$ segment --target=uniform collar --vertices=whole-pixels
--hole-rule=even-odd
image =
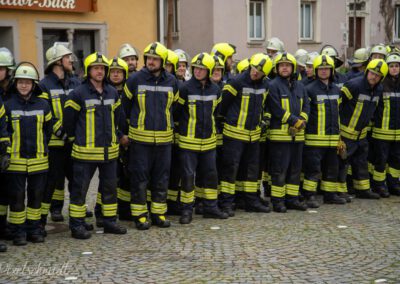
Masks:
[[[148,67],[144,67],[139,71],[142,72],[144,74],[146,81],[150,81],[150,80],[154,81],[158,80],[159,81],[163,81],[167,77],[166,72],[164,69],[162,69],[159,77],[154,76],[147,68]]]

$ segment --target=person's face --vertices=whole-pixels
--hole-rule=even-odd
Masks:
[[[8,70],[7,67],[5,67],[1,66],[0,69],[0,82],[4,80],[6,78]]]
[[[206,79],[208,74],[208,70],[204,68],[194,67],[193,70],[193,74],[197,80],[201,81]]]
[[[173,73],[174,68],[173,64],[169,63],[166,63],[165,68],[166,71],[170,73]]]
[[[136,71],[138,62],[138,58],[135,56],[128,56],[123,58],[128,65],[128,70],[129,72],[133,72]]]
[[[277,50],[267,49],[267,54],[270,58],[274,58],[276,54],[278,51]]]
[[[222,79],[222,69],[218,68],[215,68],[213,71],[212,75],[211,80],[216,83],[220,82]]]
[[[101,82],[104,80],[105,76],[105,66],[101,65],[95,65],[91,67],[90,68],[89,73],[89,77],[93,80],[97,82]]]
[[[73,70],[73,64],[72,55],[70,54],[68,55],[66,55],[62,57],[61,62],[62,65],[64,69],[68,72],[72,72]]]
[[[367,80],[370,86],[373,87],[379,83],[381,79],[381,76],[373,72],[367,72]]]
[[[179,62],[178,64],[178,68],[176,72],[176,75],[180,77],[184,77],[185,75],[187,66],[185,62]]]
[[[313,71],[314,73],[313,66],[314,65],[307,64],[306,67],[306,74],[308,78],[313,77]]]
[[[283,62],[278,64],[278,73],[281,77],[286,78],[290,77],[290,76],[293,72],[293,65],[291,63],[285,62]]]
[[[264,73],[260,71],[259,72],[256,68],[252,67],[251,66],[250,73],[250,77],[252,81],[256,81],[260,80],[264,77]]]
[[[31,92],[33,88],[33,80],[29,79],[17,79],[16,86],[17,90],[21,96],[28,96]]]
[[[115,68],[114,68],[110,70],[110,80],[114,85],[118,85],[122,83],[124,79],[124,73],[121,69]]]
[[[320,78],[322,80],[328,80],[330,76],[331,72],[331,68],[318,68],[317,70],[318,78]]]
[[[376,53],[372,53],[374,54],[371,54],[371,60],[374,59],[383,59],[386,57],[382,54]]]
[[[146,66],[148,70],[152,73],[157,72],[161,70],[162,60],[161,58],[157,57],[155,57],[147,56],[146,62]]]
[[[394,77],[399,75],[400,71],[400,64],[396,62],[394,62],[389,64],[389,74]]]

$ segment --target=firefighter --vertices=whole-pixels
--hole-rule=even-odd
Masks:
[[[233,77],[232,70],[233,59],[233,55],[236,54],[236,48],[237,47],[232,44],[228,43],[218,43],[214,45],[210,54],[212,56],[216,55],[222,59],[224,63],[225,71],[223,78],[223,82],[225,83],[230,79]]]
[[[126,43],[122,45],[121,46],[118,53],[118,57],[124,60],[128,64],[128,68],[129,74],[130,75],[133,73],[137,72],[138,63],[139,59],[139,53],[136,48],[129,44],[130,43]]]
[[[178,67],[176,72],[176,76],[178,79],[179,80],[183,82],[189,79],[190,79],[190,75],[188,71],[189,65],[189,55],[184,51],[180,49],[176,49],[174,52],[178,55],[179,60],[178,61]]]
[[[195,184],[200,186],[203,190],[203,218],[227,219],[229,215],[218,208],[217,199],[218,194],[217,189],[218,182],[216,162],[216,129],[214,115],[216,109],[219,102],[220,92],[220,88],[210,80],[215,64],[213,57],[206,53],[200,53],[193,58],[191,63],[192,73],[192,78],[181,86],[179,92],[178,106],[175,114],[177,119],[179,119],[179,139],[182,187],[181,188],[180,199],[182,206],[182,214],[179,220],[181,224],[191,224],[194,201],[194,188]]]
[[[358,48],[354,53],[354,54],[353,58],[349,60],[349,64],[351,68],[345,75],[347,79],[348,80],[349,80],[361,75],[361,77],[364,73],[365,68],[368,63],[369,54],[367,49],[365,48]]]
[[[317,52],[311,52],[307,54],[307,56],[305,64],[306,68],[305,66],[306,76],[301,80],[302,84],[306,86],[314,81],[315,78],[314,71],[313,63],[315,58],[319,55]]]
[[[269,39],[266,44],[266,51],[268,56],[272,59],[274,59],[275,56],[285,51],[284,44],[280,39],[276,37],[273,37]]]
[[[44,242],[44,236],[40,221],[42,196],[45,190],[48,167],[48,145],[52,131],[52,115],[48,103],[38,97],[41,93],[38,83],[39,76],[37,70],[31,63],[22,62],[16,68],[12,84],[9,90],[11,97],[5,104],[5,108],[8,124],[8,129],[11,145],[8,152],[10,159],[6,172],[8,181],[9,210],[9,224],[13,237],[13,244],[19,246],[27,244],[27,240],[34,243]],[[27,208],[25,208],[25,191],[27,191]]]
[[[178,56],[175,52],[169,49],[168,48],[168,53],[167,60],[165,66],[165,70],[175,76],[176,76],[176,72],[178,68],[179,57]]]
[[[335,63],[334,82],[340,89],[346,81],[346,76],[335,69],[337,69],[343,65],[343,61],[339,56],[339,54],[337,50],[331,45],[326,45],[321,49],[320,54],[323,55],[327,55],[331,57],[334,61]]]
[[[223,131],[223,153],[221,171],[220,191],[219,200],[221,209],[230,216],[234,216],[234,212],[232,206],[235,195],[235,182],[239,169],[239,165],[244,166],[243,185],[246,210],[250,212],[270,212],[270,208],[262,204],[261,198],[258,194],[259,156],[259,143],[261,132],[261,120],[265,103],[265,98],[268,91],[268,85],[267,81],[263,80],[269,73],[272,67],[272,63],[269,57],[261,53],[253,56],[250,63],[250,68],[237,76],[224,86],[222,96],[221,109],[220,113],[225,119]]]
[[[250,59],[248,58],[246,58],[240,61],[236,64],[236,74],[239,74],[248,69],[250,64]]]
[[[63,45],[59,44],[55,44],[46,51],[47,66],[45,70],[45,78],[40,81],[39,85],[43,92],[40,96],[48,102],[51,108],[54,122],[53,129],[49,144],[49,169],[46,189],[43,197],[41,217],[43,226],[45,226],[47,221],[47,217],[50,208],[52,222],[60,222],[64,220],[62,213],[64,201],[64,190],[65,178],[71,181],[71,164],[70,157],[71,153],[70,144],[66,143],[66,135],[62,124],[63,114],[63,108],[68,94],[81,83],[72,75],[73,68],[72,51]]]
[[[390,54],[386,60],[389,68],[389,72],[383,83],[383,99],[379,101],[377,109],[374,116],[374,125],[372,129],[372,136],[374,145],[373,149],[375,158],[374,161],[374,168],[372,184],[373,191],[383,197],[389,197],[388,189],[394,195],[400,196],[400,184],[399,180],[400,176],[400,102],[400,81],[399,77],[400,69],[400,56],[397,54]]]
[[[118,207],[117,211],[119,220],[130,221],[132,220],[130,210],[130,201],[131,197],[129,184],[128,161],[128,150],[129,140],[127,135],[123,135],[120,140],[119,154],[117,162],[117,175],[118,179],[117,196]],[[108,79],[111,85],[117,89],[120,99],[122,99],[124,85],[129,75],[129,68],[127,63],[119,57],[115,57],[110,61],[109,68]],[[99,207],[96,203],[97,208],[96,213],[96,223],[97,227],[102,227],[101,203]],[[126,119],[124,114],[122,111],[121,114],[119,127],[123,134],[126,132]],[[100,202],[102,198],[98,198]]]
[[[167,209],[166,201],[170,170],[171,158],[171,146],[173,139],[173,129],[174,123],[172,113],[172,107],[178,96],[178,81],[175,77],[164,70],[168,54],[167,48],[159,42],[155,42],[148,45],[144,51],[144,57],[145,67],[128,79],[124,89],[123,103],[126,115],[129,120],[129,137],[131,141],[129,152],[129,161],[131,196],[131,210],[137,229],[142,230],[150,229],[151,224],[149,219],[146,201],[146,188],[151,189],[151,220],[153,224],[163,228],[170,227],[170,222],[165,216]]]
[[[296,60],[297,64],[297,71],[296,69],[297,79],[300,81],[307,76],[306,73],[306,61],[308,52],[304,49],[299,49],[295,52],[294,56]]]
[[[85,79],[82,84],[73,90],[65,103],[63,123],[68,137],[74,137],[72,149],[73,167],[73,176],[70,190],[69,223],[72,237],[78,239],[87,239],[92,236],[84,220],[86,210],[85,201],[90,182],[97,168],[99,172],[101,197],[104,233],[125,234],[128,230],[116,223],[117,205],[117,161],[119,149],[118,139],[123,137],[117,131],[121,110],[121,102],[117,91],[107,83],[106,78],[109,67],[108,59],[98,51],[87,56],[84,61],[84,75]]]
[[[346,182],[347,166],[350,162],[352,168],[353,184],[356,197],[370,199],[379,199],[380,195],[371,191],[368,169],[368,151],[367,128],[377,106],[382,97],[383,88],[381,82],[385,77],[388,71],[388,65],[381,59],[374,59],[369,62],[365,71],[365,75],[357,77],[345,83],[341,90],[342,96],[342,101],[340,109],[340,135],[343,142],[343,147],[347,148],[347,155],[341,159],[339,165],[339,184],[341,192],[346,192]]]
[[[10,141],[7,130],[6,118],[6,114],[4,105],[0,95],[0,175],[8,167],[9,161],[9,155],[6,148],[10,146]],[[7,199],[5,197],[5,203],[0,203],[0,209],[1,217],[5,218],[0,220],[0,231],[3,236],[7,226],[6,217],[7,213],[8,205]],[[0,190],[0,193],[2,198],[7,196],[7,187],[3,185]],[[0,242],[0,252],[4,252],[7,250],[7,246]]]
[[[309,117],[305,131],[305,146],[303,152],[303,169],[304,173],[303,194],[305,197],[308,208],[318,208],[319,206],[315,196],[319,180],[321,183],[321,189],[324,194],[324,203],[333,204],[345,204],[346,200],[337,196],[337,182],[339,167],[339,160],[337,154],[337,148],[339,141],[339,113],[340,89],[333,82],[334,73],[335,67],[333,59],[326,55],[321,55],[315,58],[313,65],[314,67],[315,80],[306,87],[310,102],[310,110]]]
[[[373,46],[370,51],[369,56],[369,61],[373,60],[374,59],[382,59],[384,60],[388,54],[388,52],[386,46],[383,44],[378,44],[374,46]]]
[[[6,48],[2,47],[0,50],[0,98],[3,102],[7,101],[11,97],[8,91],[11,81],[11,73],[15,66],[14,58],[11,52]],[[7,221],[8,201],[6,193],[6,175],[0,169],[0,182],[3,186],[0,190],[0,239],[8,239],[12,238],[7,226]],[[1,154],[4,158],[4,152],[3,155]]]
[[[309,103],[306,91],[304,85],[297,81],[295,75],[296,65],[296,61],[293,55],[285,52],[276,56],[274,60],[276,72],[277,76],[270,82],[269,91],[267,98],[267,106],[268,110],[271,114],[269,140],[269,154],[270,158],[269,165],[269,173],[271,177],[271,199],[274,211],[284,213],[289,209],[301,210],[303,211],[307,209],[307,205],[299,200],[299,188],[302,159],[302,153],[304,141],[304,129],[308,119]]]

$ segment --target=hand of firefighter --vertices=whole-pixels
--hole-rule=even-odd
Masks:
[[[123,135],[120,139],[119,141],[121,146],[126,147],[130,146],[129,145],[129,139],[127,135]]]
[[[305,120],[301,119],[298,119],[294,125],[294,126],[298,131],[304,129],[306,127],[306,123]]]
[[[10,163],[10,154],[6,153],[0,156],[0,170],[3,171],[4,171],[9,167]]]
[[[268,128],[270,124],[270,119],[268,118],[266,118],[260,121],[260,125],[262,132],[265,132],[267,128]]]
[[[347,148],[345,142],[341,140],[339,140],[337,147],[337,153],[340,157],[341,159],[345,160],[347,157]]]
[[[291,137],[295,137],[299,130],[295,127],[294,126],[290,126],[288,130],[289,134]]]

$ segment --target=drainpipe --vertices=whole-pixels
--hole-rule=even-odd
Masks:
[[[164,39],[165,35],[164,33],[165,29],[164,24],[165,23],[164,16],[165,5],[164,4],[164,0],[158,0],[157,3],[157,11],[158,15],[157,20],[157,33],[158,41],[163,44],[164,44]]]

